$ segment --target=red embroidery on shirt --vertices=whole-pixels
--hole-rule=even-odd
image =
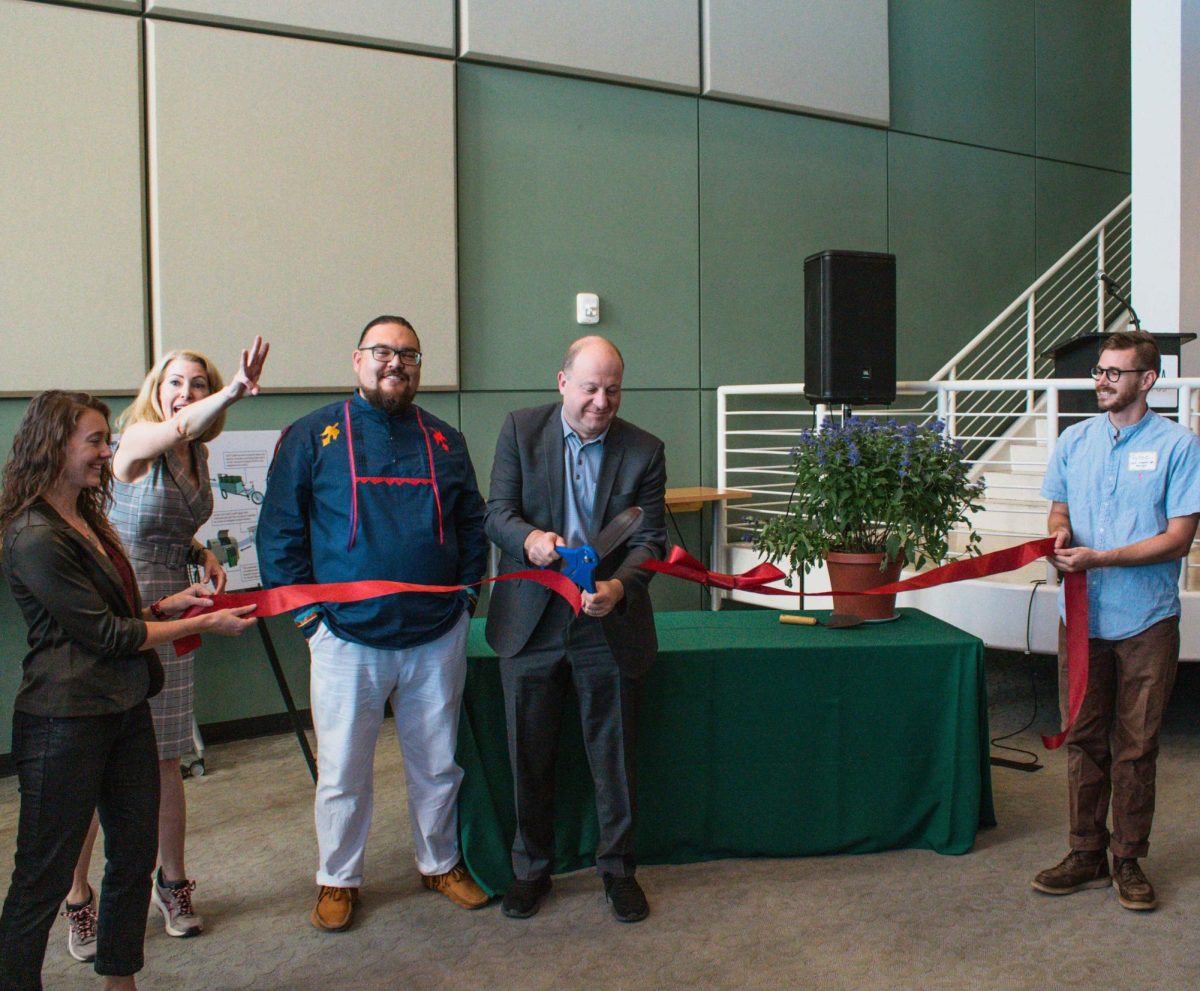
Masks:
[[[358,476],[357,481],[361,483],[373,484],[396,485],[427,485],[432,484],[432,478],[409,478],[389,477],[367,476]]]

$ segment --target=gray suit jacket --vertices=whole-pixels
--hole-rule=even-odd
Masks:
[[[656,654],[657,642],[648,588],[653,573],[638,567],[642,561],[665,556],[667,541],[664,513],[666,469],[663,443],[656,437],[616,417],[609,428],[595,496],[591,539],[622,510],[639,505],[645,513],[641,525],[626,544],[597,568],[596,579],[618,578],[624,586],[624,599],[602,622],[606,638],[621,669],[632,677],[640,676],[650,667]],[[501,550],[500,573],[532,567],[524,554],[524,540],[533,529],[563,533],[565,473],[560,403],[509,413],[498,438],[487,507],[486,532]],[[515,657],[523,650],[554,594],[542,586],[522,580],[494,584],[486,627],[487,641],[501,657]]]

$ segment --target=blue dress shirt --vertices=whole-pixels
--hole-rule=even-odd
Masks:
[[[1074,545],[1108,551],[1164,533],[1169,519],[1200,512],[1200,438],[1179,424],[1150,411],[1136,424],[1116,430],[1105,413],[1071,426],[1062,433],[1049,461],[1041,493],[1046,499],[1067,503]],[[1166,618],[1180,614],[1178,587],[1181,560],[1152,564],[1088,570],[1089,637],[1111,640],[1125,639]],[[1065,606],[1060,592],[1060,615]]]
[[[589,542],[596,488],[604,452],[604,444],[608,431],[588,442],[584,443],[570,426],[564,415],[560,413],[563,425],[565,482],[564,491],[564,532],[562,536],[567,547],[579,547]]]

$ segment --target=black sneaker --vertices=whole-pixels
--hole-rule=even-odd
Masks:
[[[1050,895],[1063,895],[1086,889],[1109,887],[1111,882],[1107,853],[1103,850],[1089,851],[1078,851],[1072,850],[1060,863],[1037,874],[1031,883],[1034,889]]]
[[[617,876],[606,872],[602,874],[606,897],[610,903],[613,914],[620,921],[626,923],[635,923],[643,920],[649,915],[649,906],[644,893],[634,876]]]
[[[1136,858],[1114,858],[1113,875],[1118,892],[1119,903],[1127,909],[1138,911],[1153,910],[1157,905],[1154,889],[1142,871]]]
[[[509,918],[524,919],[529,918],[537,913],[542,899],[551,889],[551,881],[549,877],[541,877],[532,880],[516,879],[505,894],[501,904],[501,912]]]

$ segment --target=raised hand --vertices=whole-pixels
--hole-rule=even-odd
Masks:
[[[261,337],[256,335],[250,349],[241,352],[239,368],[229,387],[235,399],[239,399],[248,394],[253,396],[259,393],[258,379],[260,378],[270,346],[268,342],[264,342]]]

